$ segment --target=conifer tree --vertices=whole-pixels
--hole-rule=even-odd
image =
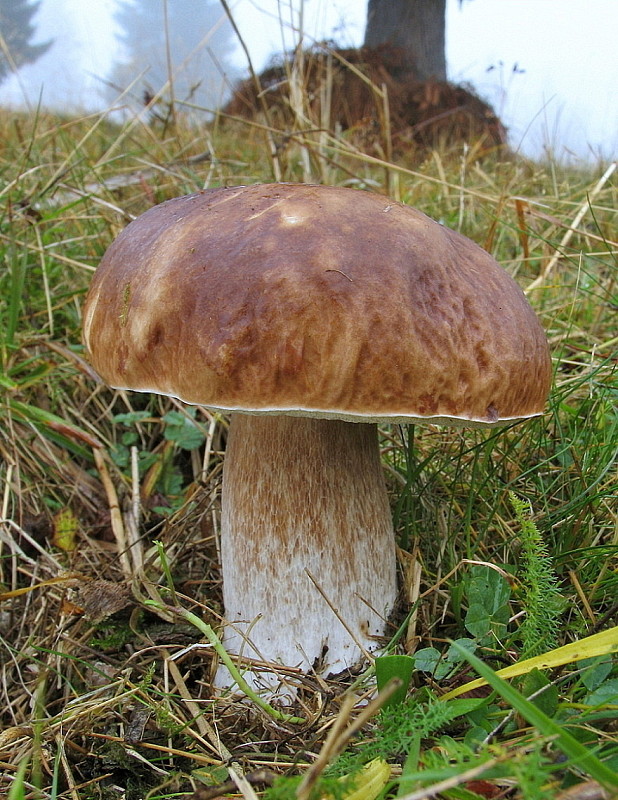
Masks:
[[[229,57],[234,47],[233,33],[219,3],[209,0],[122,0],[115,17],[121,28],[120,39],[124,53],[115,64],[109,76],[109,82],[115,95],[130,86],[132,95],[143,102],[156,95],[165,87],[161,99],[187,100],[194,104],[207,108],[213,108],[220,104],[225,85],[232,86],[240,71],[230,63]]]
[[[39,8],[40,0],[33,2],[29,0],[0,0],[0,83],[10,74],[12,70],[25,64],[34,62],[48,50],[53,41],[36,44],[30,44],[35,32],[33,18]]]

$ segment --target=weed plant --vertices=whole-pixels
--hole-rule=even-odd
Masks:
[[[369,797],[367,763],[388,764],[382,797],[523,798],[612,797],[616,791],[618,687],[616,617],[618,610],[616,468],[618,449],[617,310],[618,240],[616,183],[605,165],[569,169],[552,160],[535,164],[505,151],[485,152],[480,142],[420,153],[403,149],[382,158],[378,145],[364,149],[352,133],[325,132],[317,119],[292,131],[271,129],[267,117],[252,123],[222,118],[197,125],[180,106],[170,122],[137,117],[118,124],[102,114],[66,119],[44,113],[0,115],[0,584],[0,795],[13,798],[205,798],[230,793],[247,798]],[[544,417],[489,433],[420,426],[382,430],[383,456],[400,548],[402,601],[393,622],[390,651],[413,658],[412,682],[406,699],[383,711],[366,705],[375,695],[374,671],[327,680],[303,678],[291,722],[237,699],[212,696],[213,651],[184,608],[217,632],[222,611],[217,560],[218,504],[227,420],[202,408],[187,409],[174,400],[110,390],[85,362],[80,333],[81,307],[89,279],[105,249],[130,219],[167,198],[219,185],[264,182],[276,179],[352,186],[391,194],[485,245],[521,284],[547,331],[554,361],[555,385]],[[490,669],[485,685],[455,699],[445,695],[478,677],[481,668]],[[557,663],[544,657],[580,640],[580,650]],[[518,678],[491,677],[536,655]],[[310,794],[303,779],[313,769]]]

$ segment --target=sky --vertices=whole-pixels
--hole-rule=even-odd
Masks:
[[[492,104],[509,130],[511,145],[530,157],[542,157],[547,148],[560,158],[576,161],[618,158],[618,50],[615,39],[618,28],[618,0],[462,0],[447,0],[447,61],[450,80],[469,84]],[[61,108],[104,108],[102,83],[119,51],[114,20],[115,0],[42,0],[35,22],[38,41],[55,38],[54,47],[34,65],[26,66],[14,77],[0,85],[0,104],[22,105],[25,97],[34,106],[42,95],[44,105]],[[273,53],[296,44],[300,18],[306,42],[328,38],[345,47],[362,44],[367,0],[292,0],[292,9],[289,0],[228,0],[256,70],[263,68]],[[233,61],[243,68],[247,62],[241,48],[237,47]]]

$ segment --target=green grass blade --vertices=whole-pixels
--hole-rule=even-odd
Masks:
[[[281,712],[269,704],[261,697],[247,684],[211,626],[206,623],[196,615],[180,607],[166,607],[183,618],[193,625],[205,635],[239,687],[254,703],[274,719],[295,724],[305,724],[305,719]],[[158,605],[153,602],[147,602],[148,605]]]
[[[618,774],[607,766],[563,728],[550,718],[512,686],[502,679],[490,668],[474,654],[454,642],[453,646],[504,700],[512,706],[516,711],[545,736],[554,737],[556,745],[581,769],[586,770],[595,780],[604,785],[618,787]]]
[[[8,273],[10,277],[9,296],[9,301],[7,311],[7,315],[6,328],[4,336],[4,345],[11,346],[14,342],[15,334],[18,328],[25,285],[26,268],[25,259],[16,255],[14,247],[10,247],[10,253],[7,259],[9,262],[8,269]]]
[[[13,782],[9,791],[7,800],[25,800],[26,794],[25,783],[26,775],[30,762],[30,756],[26,756],[20,763]]]
[[[31,424],[42,432],[48,438],[64,447],[71,452],[83,458],[90,460],[90,452],[88,448],[98,448],[102,446],[98,439],[90,433],[53,413],[29,403],[23,403],[14,399],[9,399],[9,406],[11,410],[20,420]],[[81,443],[85,443],[89,447],[84,447]]]
[[[618,652],[618,626],[600,632],[534,657],[519,661],[494,673],[500,678],[510,678],[529,673],[534,669],[554,669],[569,663]],[[480,678],[461,685],[441,696],[442,701],[449,701],[453,698],[487,684],[486,679]]]

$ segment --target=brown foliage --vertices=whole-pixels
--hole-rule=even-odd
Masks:
[[[504,145],[507,141],[505,128],[490,106],[467,88],[446,82],[413,80],[405,72],[401,51],[384,45],[377,48],[341,49],[320,45],[308,51],[288,55],[262,72],[258,77],[259,84],[250,77],[237,86],[231,99],[223,110],[226,115],[251,119],[258,118],[266,106],[272,124],[287,129],[298,129],[299,115],[291,100],[291,80],[299,80],[302,91],[304,114],[315,127],[323,127],[326,120],[331,131],[338,129],[378,136],[388,129],[396,147],[408,149],[411,144],[424,149],[466,141],[483,141],[487,148]]]

